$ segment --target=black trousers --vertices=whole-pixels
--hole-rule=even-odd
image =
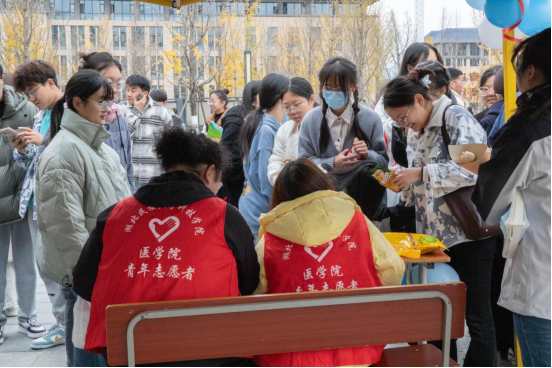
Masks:
[[[456,270],[462,282],[466,284],[467,291],[466,304],[466,323],[470,332],[471,341],[464,362],[463,367],[475,367],[479,366],[490,367],[497,367],[497,348],[494,323],[490,297],[492,269],[496,242],[495,237],[481,240],[462,243],[449,248],[448,253],[451,258],[450,266]]]

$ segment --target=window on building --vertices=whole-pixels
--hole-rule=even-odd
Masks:
[[[169,17],[171,21],[176,21],[181,22],[182,20],[182,15],[187,11],[187,7],[182,7],[181,9],[169,8]]]
[[[114,58],[120,62],[122,67],[122,78],[124,79],[126,78],[128,74],[127,57],[125,56],[114,56]],[[124,91],[119,91],[122,92]]]
[[[111,0],[111,12],[113,20],[134,20],[134,1],[117,1]]]
[[[304,14],[304,9],[301,3],[284,3],[283,6],[283,14],[289,15],[292,16],[298,16]]]
[[[66,50],[67,48],[66,39],[66,35],[65,26],[59,25],[61,26],[55,25],[53,26],[52,27],[52,42],[55,48],[59,50]]]
[[[480,49],[477,43],[470,43],[470,56],[479,56],[480,54]]]
[[[203,29],[199,27],[197,27],[196,30],[195,40],[197,49],[201,51],[204,50],[204,43],[203,39],[204,33]]]
[[[250,27],[247,29],[247,33],[246,35],[247,39],[246,41],[247,49],[250,50],[255,49],[257,44],[256,39],[256,28],[254,27]]]
[[[213,75],[217,73],[216,72],[217,68],[220,63],[220,57],[218,56],[212,56],[210,57],[209,58],[209,66],[208,64],[209,70],[209,75]]]
[[[255,14],[262,15],[271,15],[278,14],[278,3],[264,3],[264,2],[258,4],[259,8],[255,9]]]
[[[208,41],[209,51],[213,51],[215,50],[219,51],[220,49],[221,32],[221,28],[220,27],[216,27],[208,30]]]
[[[84,26],[71,26],[71,46],[74,51],[78,50],[80,51],[85,49],[85,41]]]
[[[126,27],[113,26],[113,48],[115,51],[118,50],[126,50]]]
[[[445,59],[446,68],[447,67],[451,67],[452,63],[451,64],[451,59],[447,59],[449,58]]]
[[[312,3],[314,4],[311,4],[311,14],[314,15],[323,15],[332,14],[332,9],[331,4]]]
[[[152,56],[151,59],[151,79],[154,80],[163,80],[164,78],[164,70],[163,57],[161,56]]]
[[[69,20],[75,18],[75,11],[74,4],[75,0],[58,0],[50,2],[51,11],[54,19]]]
[[[150,29],[150,46],[148,47],[158,50],[163,50],[163,27],[149,27]]]
[[[204,80],[205,76],[205,71],[204,64],[205,63],[202,62],[198,63],[198,80]]]
[[[455,56],[467,56],[468,48],[468,43],[458,43],[457,46],[457,55]]]
[[[471,59],[470,60],[470,66],[479,66],[479,59],[473,58]]]
[[[173,35],[172,41],[173,45],[173,49],[177,49],[182,48],[185,44],[185,31],[184,27],[172,27],[172,37]]]
[[[454,54],[455,44],[451,43],[443,43],[443,56],[454,56]]]
[[[141,27],[137,26],[138,27],[132,27],[132,45],[134,48],[141,49],[145,49],[145,27]]]
[[[58,68],[61,79],[65,79],[65,81],[68,77],[68,61],[67,56],[60,56],[59,65],[59,67]]]
[[[105,13],[105,0],[80,0],[80,20],[98,20],[102,19],[102,18]]]
[[[232,3],[228,3],[226,4],[226,8],[228,13],[242,16],[245,15],[246,11],[246,3],[238,3],[234,2]]]
[[[290,27],[289,29],[290,31],[288,36],[289,38],[289,47],[290,51],[295,51],[298,49],[297,42],[300,36],[299,31],[299,27]]]
[[[91,26],[89,27],[90,37],[90,42],[92,46],[93,49],[99,49],[101,45],[99,44],[100,42],[100,27],[98,26]]]
[[[220,16],[220,15],[222,8],[222,3],[220,2],[213,2],[211,3],[202,3],[198,4],[198,15],[201,20],[205,22],[214,20],[216,17]]]
[[[145,21],[150,21],[162,19],[162,17],[164,13],[164,7],[160,5],[156,5],[147,3],[140,2],[140,20]]]
[[[144,56],[135,56],[137,57],[133,57],[130,59],[131,67],[131,71],[129,71],[133,74],[139,74],[145,76],[147,75],[146,61],[146,57]]]
[[[268,28],[267,41],[269,46],[269,50],[274,51],[276,48],[275,39],[277,36],[278,28],[276,27],[270,27]]]

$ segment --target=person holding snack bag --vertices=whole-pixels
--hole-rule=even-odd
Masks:
[[[450,265],[458,272],[460,279],[467,286],[466,309],[466,319],[471,338],[470,345],[463,366],[496,366],[497,362],[495,330],[490,300],[491,271],[494,256],[495,238],[472,241],[468,238],[446,203],[444,196],[461,188],[476,185],[477,175],[454,162],[450,157],[442,135],[442,128],[444,124],[452,145],[461,145],[469,143],[479,143],[486,144],[487,138],[485,131],[469,112],[459,105],[452,105],[452,101],[445,95],[434,101],[431,97],[432,85],[435,81],[435,72],[428,68],[415,68],[406,76],[397,77],[387,84],[383,100],[387,114],[400,126],[408,127],[413,132],[409,144],[413,152],[410,167],[397,172],[394,183],[401,188],[410,187],[412,192],[406,205],[416,207],[416,232],[439,239],[447,247],[451,260]],[[451,357],[456,360],[456,344],[451,344]]]
[[[13,252],[14,266],[17,276],[17,281],[16,285],[19,305],[18,318],[18,331],[25,334],[31,338],[37,338],[45,334],[45,329],[36,320],[36,275],[35,257],[28,218],[21,218],[19,214],[19,201],[26,171],[17,164],[13,156],[14,144],[18,144],[20,139],[14,138],[14,131],[18,134],[22,131],[20,127],[30,129],[33,124],[33,120],[38,110],[34,105],[28,102],[24,95],[16,93],[12,87],[3,84],[3,79],[0,82],[0,129],[4,130],[0,136],[0,176],[3,182],[0,188],[0,285],[5,288],[6,282],[6,272],[9,249],[11,243]],[[4,327],[7,322],[7,317],[0,313],[0,345],[4,340]],[[0,310],[3,309],[5,295],[4,290],[0,290]],[[3,72],[0,66],[0,73],[3,77]]]

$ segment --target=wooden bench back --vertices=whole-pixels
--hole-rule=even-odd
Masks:
[[[142,312],[197,308],[189,311],[210,314],[156,319],[141,319],[134,328],[134,340],[136,364],[226,357],[315,350],[443,339],[443,329],[445,308],[442,298],[366,302],[358,302],[358,297],[394,294],[403,297],[419,296],[420,292],[438,291],[448,297],[452,311],[451,339],[464,336],[464,326],[466,287],[464,283],[446,283],[332,291],[266,295],[181,301],[110,305],[106,310],[108,360],[110,365],[127,365],[127,328],[134,317]],[[329,303],[336,305],[298,307],[297,303]],[[254,311],[238,311],[245,309],[258,309]]]

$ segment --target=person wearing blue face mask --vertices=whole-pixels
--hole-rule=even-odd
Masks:
[[[323,100],[323,105],[312,110],[306,114],[302,122],[299,140],[299,158],[308,158],[325,171],[331,171],[335,168],[353,165],[370,156],[378,165],[387,166],[388,160],[383,134],[383,130],[380,117],[373,110],[359,104],[358,85],[358,73],[356,65],[344,58],[335,57],[327,60],[319,72],[320,88],[320,96]]]

